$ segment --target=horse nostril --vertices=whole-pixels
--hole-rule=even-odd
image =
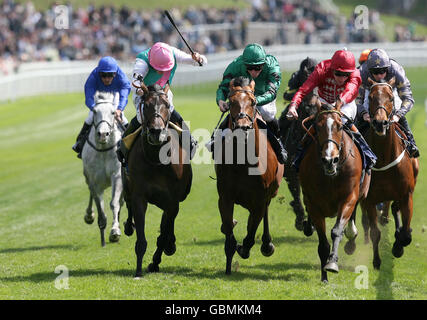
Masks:
[[[340,158],[336,157],[333,159],[333,163],[335,164],[338,163],[339,159]]]

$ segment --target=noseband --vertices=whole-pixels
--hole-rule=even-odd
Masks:
[[[233,131],[236,127],[236,121],[240,120],[241,119],[248,118],[250,122],[250,126],[249,129],[253,129],[253,125],[255,120],[257,110],[256,109],[253,116],[251,116],[244,112],[239,112],[236,117],[233,117],[230,112],[230,116],[232,121],[232,129]],[[245,93],[249,95],[252,101],[252,106],[256,106],[256,99],[254,95],[254,92],[250,90],[238,89],[237,90],[233,90],[231,95],[229,95],[229,100],[236,92],[241,92]]]
[[[146,130],[148,130],[148,126],[149,120],[151,120],[154,118],[160,118],[163,122],[165,127],[164,130],[167,130],[168,128],[169,120],[164,118],[160,113],[160,105],[158,105],[158,100],[160,96],[166,96],[166,93],[163,91],[159,91],[152,94],[156,98],[156,102],[154,108],[155,109],[153,114],[146,118],[144,122]],[[169,107],[168,110],[168,117],[169,119],[170,112]]]
[[[343,144],[343,135],[344,133],[342,129],[341,128],[342,134],[341,143],[339,143],[332,139],[326,139],[325,141],[320,144],[320,143],[317,138],[317,142],[319,146],[320,151],[321,150],[323,146],[327,143],[331,142],[335,144],[337,147],[340,154]],[[339,111],[335,109],[331,110],[324,110],[319,112],[316,116],[315,122],[314,123],[316,129],[317,127],[318,117],[323,114],[332,113],[336,113],[342,116],[342,113]]]

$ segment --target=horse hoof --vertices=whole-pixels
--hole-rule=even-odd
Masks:
[[[113,243],[119,242],[121,234],[120,229],[112,229],[109,236],[109,241]]]
[[[393,256],[397,258],[399,258],[403,255],[404,251],[404,247],[400,245],[395,242],[393,245],[392,252]]]
[[[275,246],[270,242],[264,246],[263,244],[261,247],[261,252],[265,257],[269,257],[273,254],[275,250]]]
[[[248,259],[250,255],[249,252],[250,251],[246,252],[245,253],[244,247],[241,245],[237,245],[236,249],[240,257],[244,259]]]
[[[124,223],[124,231],[125,235],[130,236],[128,237],[132,236],[134,231],[134,227],[133,223],[128,223],[127,221],[125,222]]]
[[[347,255],[351,255],[355,252],[356,246],[356,244],[354,240],[351,240],[347,241],[344,247],[344,250]]]
[[[159,272],[159,266],[157,265],[152,264],[154,263],[150,263],[147,269],[148,272],[151,273],[155,273]]]
[[[93,223],[95,219],[94,215],[91,214],[91,215],[86,214],[84,217],[84,220],[86,224],[93,224]]]
[[[176,245],[173,243],[167,247],[164,248],[164,251],[165,255],[169,256],[173,255],[176,251]]]
[[[303,231],[305,236],[309,237],[313,234],[314,228],[306,219],[303,223]]]
[[[334,273],[338,273],[339,271],[339,270],[338,266],[336,262],[330,262],[326,264],[324,268],[324,271],[326,271]]]
[[[375,259],[374,257],[373,264],[374,269],[378,270],[380,269],[381,261],[378,257],[378,259]]]
[[[295,227],[297,231],[303,231],[304,229],[304,221],[300,219],[297,218],[295,221]]]

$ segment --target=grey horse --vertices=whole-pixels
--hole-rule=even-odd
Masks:
[[[84,218],[85,222],[89,224],[93,223],[95,216],[92,205],[94,199],[98,213],[98,225],[100,229],[101,237],[101,245],[105,247],[105,240],[104,233],[107,223],[107,218],[105,214],[103,196],[105,189],[112,186],[112,198],[110,203],[110,207],[113,213],[113,219],[112,226],[109,238],[110,242],[118,242],[120,238],[121,234],[119,223],[119,215],[121,207],[123,203],[123,186],[121,176],[121,165],[116,155],[117,143],[121,138],[121,131],[114,116],[114,112],[116,108],[114,104],[114,94],[105,92],[97,92],[95,95],[95,105],[93,109],[93,123],[88,138],[83,147],[82,153],[83,169],[85,178],[90,191],[89,203]]]

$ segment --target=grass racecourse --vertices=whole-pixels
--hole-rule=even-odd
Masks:
[[[270,228],[276,250],[273,256],[266,258],[260,252],[261,230],[260,226],[249,260],[243,260],[236,254],[233,261],[233,272],[231,276],[225,276],[224,236],[220,231],[220,217],[217,207],[217,195],[213,164],[193,164],[194,179],[191,194],[181,206],[175,225],[177,250],[172,257],[163,256],[159,274],[146,274],[139,280],[133,280],[136,259],[134,253],[135,233],[130,239],[123,234],[119,243],[101,248],[98,224],[86,225],[83,219],[89,195],[82,172],[82,164],[71,148],[87,114],[83,94],[47,95],[20,99],[0,106],[0,299],[139,299],[146,300],[169,299],[248,299],[252,300],[349,299],[427,299],[427,291],[427,185],[426,178],[427,132],[424,102],[427,97],[427,68],[413,68],[406,71],[411,82],[416,103],[408,118],[421,152],[421,167],[414,195],[413,241],[399,260],[392,256],[391,249],[394,238],[394,222],[383,228],[380,246],[382,265],[379,271],[372,269],[372,244],[364,245],[360,214],[357,220],[358,233],[356,252],[351,256],[346,255],[341,244],[338,274],[329,274],[329,285],[320,283],[320,263],[317,252],[317,235],[307,238],[294,228],[294,215],[289,204],[290,198],[286,183],[282,183],[279,193],[270,206]],[[190,124],[192,130],[204,128],[210,132],[218,120],[220,113],[215,104],[216,83],[189,88],[174,88],[175,106]],[[159,231],[161,212],[155,207],[149,206],[146,219],[147,250],[143,263],[144,269],[151,261]],[[247,212],[240,207],[235,208],[235,217],[239,222],[234,230],[239,243],[246,235]],[[356,285],[362,274],[356,273],[362,267],[368,286],[365,290]],[[105,196],[109,228],[113,219],[108,204],[110,198],[109,189]],[[125,111],[130,120],[134,115],[134,109],[131,101]],[[68,289],[62,287],[65,266],[68,271]],[[279,95],[281,97],[290,74],[285,73]],[[123,207],[121,218],[121,227],[128,211]],[[278,105],[278,117],[284,108],[280,98]],[[332,228],[334,220],[329,219],[328,230]]]

